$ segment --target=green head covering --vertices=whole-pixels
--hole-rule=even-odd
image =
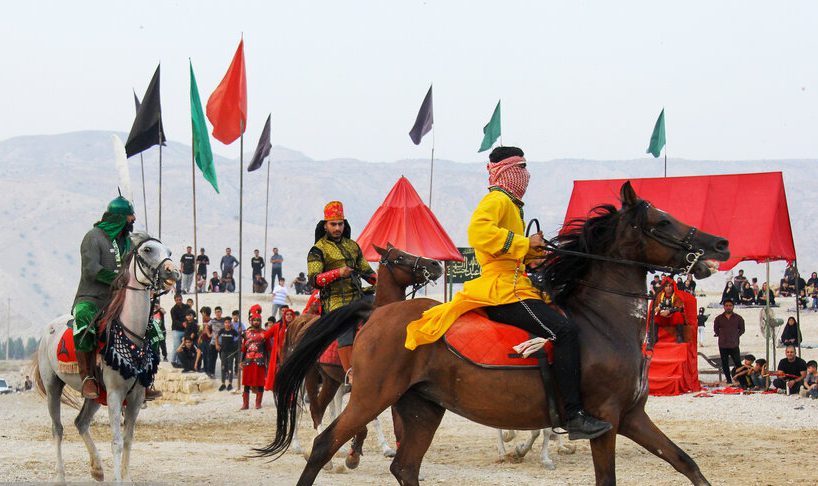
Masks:
[[[109,203],[106,212],[113,214],[128,216],[129,215],[134,215],[134,209],[132,203],[125,198],[120,195]]]

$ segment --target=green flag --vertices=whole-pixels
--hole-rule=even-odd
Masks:
[[[193,141],[193,147],[195,162],[202,172],[203,176],[212,185],[218,194],[219,191],[217,180],[209,137],[198,89],[191,62],[190,65],[190,92],[191,114]]]
[[[484,136],[478,153],[490,149],[494,143],[501,135],[501,119],[500,102],[499,100],[488,124],[484,126],[483,130]]]
[[[655,158],[659,157],[662,149],[666,143],[665,125],[664,114],[664,110],[663,108],[657,120],[651,137],[649,146],[646,152],[652,154]]]

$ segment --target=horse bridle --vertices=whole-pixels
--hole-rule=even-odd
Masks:
[[[417,282],[413,282],[412,287],[412,291],[406,294],[406,298],[410,296],[414,299],[417,292],[419,290],[430,284],[434,284],[434,280],[431,279],[431,275],[427,269],[419,265],[421,257],[416,255],[414,261],[410,266],[402,262],[404,256],[400,255],[395,259],[390,262],[389,257],[392,250],[395,250],[394,246],[393,248],[388,248],[378,264],[385,266],[393,277],[394,277],[392,266],[398,266],[407,267],[411,266],[411,272],[413,277],[417,277],[419,271],[423,281]]]
[[[150,291],[148,290],[158,291],[156,298],[167,293],[161,280],[160,273],[163,266],[166,262],[171,261],[170,257],[166,257],[159,262],[155,269],[151,270],[150,264],[140,255],[139,251],[144,244],[150,241],[154,241],[161,244],[160,240],[151,237],[143,240],[132,250],[136,264],[136,268],[140,274],[148,280],[147,284],[139,279],[139,274],[135,280],[146,287],[140,289],[126,285],[125,287],[131,290],[144,291]]]

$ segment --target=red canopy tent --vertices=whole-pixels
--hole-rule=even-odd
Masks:
[[[367,261],[378,261],[380,257],[372,245],[385,247],[388,242],[409,253],[438,260],[451,261],[463,261],[463,258],[431,210],[424,204],[411,184],[405,177],[401,176],[367,224],[357,239]]]
[[[785,191],[781,172],[660,178],[630,179],[637,194],[685,223],[729,240],[731,259],[720,264],[720,270],[728,270],[741,261],[747,260],[761,262],[776,260],[794,261],[796,257]],[[673,395],[699,389],[696,332],[689,332],[690,339],[685,343],[677,343],[672,339],[659,339],[655,346],[649,374],[649,393],[656,395]],[[602,204],[619,205],[619,190],[625,179],[609,180],[575,181],[565,220],[586,217],[593,207]],[[685,294],[685,311],[695,314],[696,303],[694,295]],[[752,211],[747,211],[745,201],[752,201]],[[696,323],[694,314],[688,317],[688,324]]]

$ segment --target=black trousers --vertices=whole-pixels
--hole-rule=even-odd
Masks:
[[[741,365],[741,357],[739,347],[731,348],[725,348],[719,347],[722,366],[722,370],[726,378],[728,384],[732,384],[732,378],[728,362],[728,358],[732,358],[733,364],[736,367]]]
[[[544,301],[535,299],[525,299],[525,303],[534,314],[556,337],[554,344],[554,363],[552,368],[565,404],[566,413],[569,418],[582,410],[582,404],[580,392],[580,360],[577,328],[575,323],[549,307]],[[484,308],[488,316],[492,320],[520,328],[538,337],[549,338],[553,337],[530,315],[521,302]]]

